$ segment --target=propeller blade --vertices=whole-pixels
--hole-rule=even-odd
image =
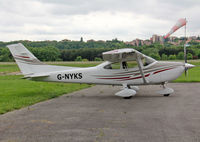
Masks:
[[[188,74],[188,69],[195,67],[196,66],[188,63],[185,63],[185,74],[186,78]]]
[[[185,69],[185,77],[187,77],[188,73],[186,66]]]

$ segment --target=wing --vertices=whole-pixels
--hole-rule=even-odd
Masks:
[[[139,56],[142,59],[147,56],[133,49],[125,48],[127,49],[122,49],[112,50],[107,52],[103,52],[103,59],[107,61],[113,62],[128,61],[136,61]]]

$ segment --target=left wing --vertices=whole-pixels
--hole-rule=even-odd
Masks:
[[[138,56],[139,57],[142,59],[146,56],[145,55],[141,53],[134,49],[128,48],[124,48],[126,49],[120,49],[112,50],[107,52],[103,52],[103,59],[107,61],[114,62],[129,61],[136,61]]]
[[[103,53],[103,59],[111,62],[115,62],[132,61],[137,61],[138,67],[140,71],[140,73],[142,77],[144,84],[147,84],[148,82],[145,77],[143,70],[143,66],[142,59],[143,59],[147,56],[141,53],[136,50],[130,48],[126,48],[124,49],[119,49],[106,52]]]

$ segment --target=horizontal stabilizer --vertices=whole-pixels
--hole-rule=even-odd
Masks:
[[[36,78],[47,77],[51,75],[49,74],[44,74],[40,73],[42,74],[33,74],[24,76],[23,79],[32,78]]]

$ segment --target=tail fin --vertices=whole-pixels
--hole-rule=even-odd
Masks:
[[[31,69],[30,65],[43,65],[43,63],[38,60],[29,50],[25,48],[23,44],[19,43],[18,44],[14,44],[10,45],[7,46],[12,54],[22,73],[25,75],[34,73],[35,72]]]
[[[56,71],[68,70],[74,68],[72,67],[67,67],[59,66],[47,65],[41,62],[27,49],[26,48],[23,44],[19,43],[18,44],[14,44],[10,45],[7,46],[12,54],[23,75],[27,76],[35,74],[38,74]]]

